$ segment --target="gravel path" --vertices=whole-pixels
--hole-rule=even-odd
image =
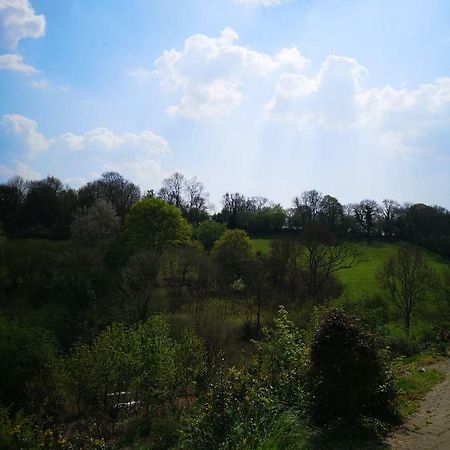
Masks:
[[[387,440],[387,444],[394,450],[450,450],[450,359],[445,362],[435,366],[446,373],[446,379],[427,394],[421,403],[419,411],[415,414],[391,437]]]

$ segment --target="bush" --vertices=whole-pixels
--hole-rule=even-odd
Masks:
[[[330,309],[324,314],[319,327],[314,336],[311,348],[311,360],[310,379],[313,419],[320,425],[328,425],[341,422],[355,423],[366,417],[389,422],[396,416],[394,405],[395,395],[395,390],[390,379],[390,374],[377,348],[374,337],[367,331],[363,327],[357,319],[337,309]]]

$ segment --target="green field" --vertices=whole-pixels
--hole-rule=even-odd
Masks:
[[[388,258],[396,253],[401,244],[396,244],[374,242],[370,244],[364,243],[357,243],[353,244],[364,254],[364,261],[352,269],[344,270],[338,274],[338,278],[344,283],[344,296],[348,299],[353,299],[357,296],[365,296],[376,293],[379,289],[376,280],[376,273],[382,265]],[[437,255],[427,251],[424,251],[428,263],[438,272],[443,271],[445,267],[449,267],[449,261]],[[270,239],[252,239],[252,242],[258,252],[267,255],[270,251]]]

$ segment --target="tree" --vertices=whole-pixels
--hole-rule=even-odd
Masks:
[[[399,203],[393,200],[386,199],[382,201],[382,210],[381,215],[383,223],[383,230],[388,236],[393,237],[395,236],[396,228],[395,220],[396,220],[399,214],[401,207]]]
[[[306,295],[307,299],[313,302],[335,296],[335,289],[337,281],[334,276],[339,271],[352,268],[362,261],[362,253],[349,243],[337,240],[334,236],[321,226],[313,225],[306,228],[301,240],[303,251],[299,257],[300,271],[300,276],[306,289]]]
[[[113,206],[109,203],[103,200],[97,200],[93,206],[79,210],[75,213],[73,221],[71,225],[71,233],[72,239],[85,245],[94,245],[101,242],[107,242],[117,236],[120,230],[120,220]]]
[[[20,216],[21,234],[28,236],[34,236],[54,238],[67,238],[69,233],[69,226],[71,217],[77,206],[77,197],[75,192],[66,186],[58,179],[50,176],[45,179],[27,182],[26,193],[20,208]]]
[[[296,302],[298,298],[302,282],[300,275],[300,257],[303,253],[303,249],[300,243],[297,239],[280,239],[271,241],[271,249],[269,263],[271,270],[271,277],[273,285],[278,289],[285,291],[292,302]]]
[[[373,335],[367,331],[357,319],[337,309],[330,309],[325,313],[313,338],[311,346],[311,356],[310,385],[313,417],[319,425],[324,425],[339,421],[355,422],[362,417],[369,417],[384,421],[389,421],[395,418],[394,402],[395,392],[385,363],[379,353]]]
[[[325,195],[322,199],[320,203],[320,212],[319,214],[322,221],[329,229],[330,231],[335,232],[340,224],[342,223],[343,213],[343,207],[336,198],[329,195]]]
[[[185,218],[192,224],[197,225],[208,218],[208,199],[209,195],[206,191],[202,182],[198,181],[196,177],[190,179],[185,181],[185,191],[186,195],[185,208]]]
[[[219,239],[226,229],[226,227],[224,224],[214,221],[209,220],[205,220],[199,225],[195,231],[195,236],[202,244],[207,251],[211,251],[212,248],[215,242]]]
[[[162,186],[157,196],[169,204],[181,209],[184,208],[185,204],[183,197],[183,193],[185,189],[186,179],[184,175],[180,173],[176,172],[168,178],[164,179],[162,183]]]
[[[122,271],[121,276],[121,291],[126,303],[126,309],[130,310],[132,319],[143,321],[147,319],[152,298],[157,285],[157,278],[160,267],[160,256],[151,250],[146,250],[135,254],[131,257],[128,263]]]
[[[228,228],[234,229],[239,227],[244,228],[244,216],[248,209],[248,204],[247,200],[245,196],[239,193],[227,193],[223,196],[222,203],[223,207],[219,215],[220,221],[226,224]]]
[[[159,254],[163,253],[168,247],[184,243],[189,240],[191,233],[191,227],[182,216],[181,211],[177,208],[158,198],[147,198],[136,203],[132,206],[125,220],[125,234],[128,240],[134,248],[145,249],[152,250]]]
[[[96,200],[103,200],[112,204],[119,216],[123,220],[131,206],[140,199],[140,190],[138,186],[127,180],[122,176],[115,172],[104,172],[100,179],[90,182],[79,189],[78,194],[81,206],[92,206]]]
[[[409,335],[412,320],[422,303],[425,302],[427,294],[434,285],[437,285],[436,275],[426,262],[420,249],[416,247],[404,247],[399,249],[396,255],[388,259],[377,274],[377,278],[380,286],[386,290],[403,318],[405,331],[406,335]]]
[[[380,208],[376,201],[367,199],[362,201],[358,204],[352,205],[353,214],[360,229],[369,241],[373,235],[375,231],[376,225],[381,213]]]
[[[227,230],[222,235],[220,239],[215,243],[211,253],[218,265],[220,270],[220,276],[225,283],[230,284],[240,278],[244,278],[247,276],[249,264],[255,257],[255,250],[247,234],[242,230]]]
[[[279,203],[274,205],[264,206],[248,214],[248,232],[263,235],[270,235],[281,232],[286,223],[286,213]]]
[[[0,385],[0,404],[11,406],[13,410],[27,409],[32,412],[34,407],[46,400],[45,396],[50,396],[54,387],[51,382],[52,378],[51,370],[56,361],[56,345],[46,332],[39,329],[21,325],[4,317],[0,316],[0,377],[2,381]]]

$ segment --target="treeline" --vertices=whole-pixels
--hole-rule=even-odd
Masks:
[[[373,200],[367,199],[355,204],[342,205],[335,197],[324,195],[315,190],[307,191],[294,198],[291,207],[287,209],[262,197],[248,197],[240,193],[227,193],[223,196],[221,210],[214,214],[204,185],[195,178],[188,179],[179,172],[164,180],[159,190],[142,193],[138,186],[114,172],[107,172],[98,179],[88,183],[77,190],[70,188],[53,176],[37,181],[28,181],[16,176],[0,187],[0,223],[8,236],[59,239],[68,239],[75,212],[81,208],[91,207],[97,200],[104,200],[113,206],[118,216],[123,221],[130,207],[141,198],[157,197],[178,208],[189,223],[195,226],[210,219],[232,229],[243,229],[253,236],[271,237],[286,234],[297,234],[312,224],[320,224],[339,237],[345,238],[384,239],[413,242],[446,256],[450,256],[450,212],[443,207],[420,204],[403,204],[387,199],[380,204]]]

